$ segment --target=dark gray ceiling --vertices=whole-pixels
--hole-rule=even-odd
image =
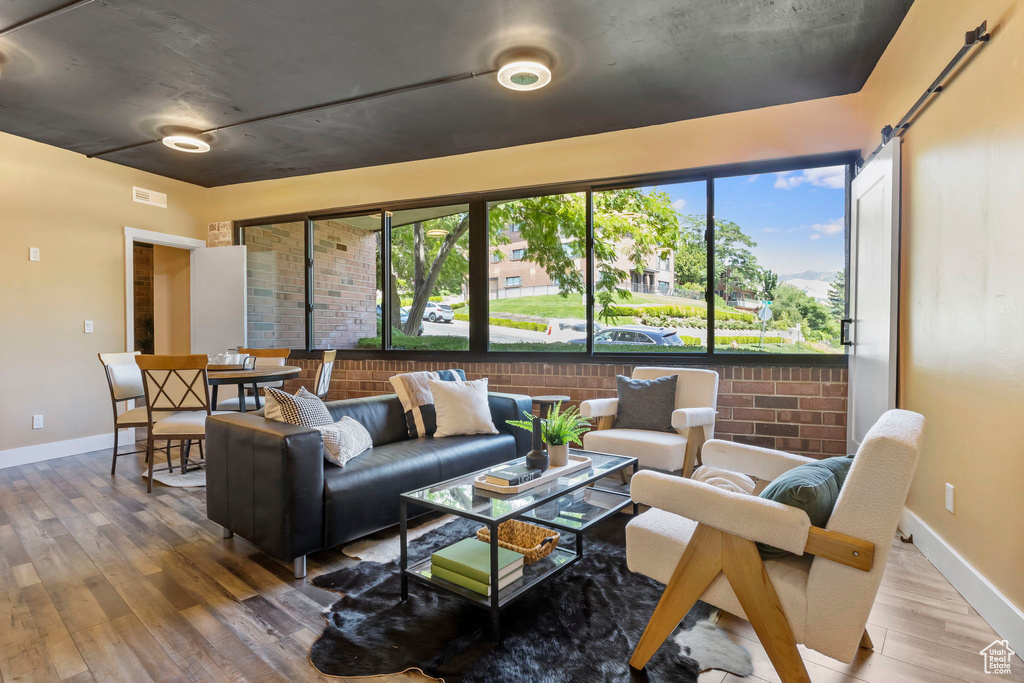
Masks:
[[[206,130],[238,121],[457,74],[494,68],[499,53],[518,46],[540,47],[554,56],[553,83],[541,90],[527,93],[507,91],[488,76],[310,114],[249,125],[210,135],[213,151],[204,155],[183,154],[155,144],[105,156],[108,160],[206,186],[212,186],[448,155],[669,122],[859,91],[913,1],[903,0],[99,0],[0,38],[0,130],[87,154],[159,137],[178,127]],[[64,4],[67,0],[0,0],[0,28]]]

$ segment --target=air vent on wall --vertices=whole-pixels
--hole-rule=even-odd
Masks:
[[[133,187],[133,201],[163,208],[167,208],[167,196],[166,194],[138,187]]]

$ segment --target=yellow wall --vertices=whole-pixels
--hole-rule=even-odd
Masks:
[[[4,359],[0,372],[0,450],[100,434],[112,429],[109,394],[96,353],[124,350],[125,284],[123,226],[204,238],[205,189],[0,133],[0,358]],[[166,210],[131,201],[133,184],[169,194]],[[31,415],[44,414],[45,429],[31,430]],[[41,248],[40,262],[28,261],[29,246]],[[94,334],[83,334],[83,320],[94,320]]]
[[[190,252],[184,249],[155,245],[153,252],[154,354],[182,355],[190,353]]]
[[[434,159],[213,188],[209,192],[209,222],[234,220],[450,194],[597,179],[803,155],[860,149],[861,136],[859,96],[854,94],[667,124]]]
[[[1019,607],[1024,607],[1024,534],[1019,530],[1024,514],[1024,302],[1021,277],[1024,266],[1024,1],[990,0],[984,3],[956,0],[916,2],[862,92],[865,110],[865,149],[875,147],[879,128],[897,121],[962,44],[962,33],[987,18],[993,38],[909,129],[903,143],[903,265],[901,301],[901,406],[927,416],[926,444],[907,506]],[[956,487],[955,515],[944,509],[944,488],[947,481]]]

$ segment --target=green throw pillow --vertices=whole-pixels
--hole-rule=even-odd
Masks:
[[[827,524],[853,461],[853,456],[840,456],[805,464],[789,470],[771,482],[762,492],[759,497],[802,509],[807,513],[812,525],[822,527]],[[757,543],[762,559],[777,559],[791,553],[766,544]]]

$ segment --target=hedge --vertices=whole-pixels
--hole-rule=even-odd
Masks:
[[[716,336],[715,341],[716,345],[721,344],[730,345],[734,342],[740,345],[758,344],[762,342],[761,336]],[[765,336],[762,343],[773,344],[780,344],[784,343],[784,338],[776,336]]]
[[[547,330],[548,325],[541,323],[495,318],[489,318],[489,325],[542,332]],[[454,316],[457,320],[469,322],[469,315],[460,313]]]
[[[639,317],[646,315],[660,315],[679,318],[697,317],[707,319],[707,308],[692,306],[642,306],[638,307],[622,306],[612,306],[608,309],[611,316],[622,317],[628,316]],[[727,320],[739,320],[747,322],[754,322],[755,318],[753,314],[715,310],[716,319]]]

